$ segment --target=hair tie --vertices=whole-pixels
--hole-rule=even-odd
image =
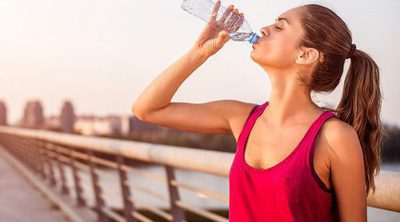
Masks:
[[[354,44],[352,44],[351,48],[346,58],[347,59],[352,57],[353,56],[356,49],[356,45]]]

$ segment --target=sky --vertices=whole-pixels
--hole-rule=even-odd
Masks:
[[[131,108],[135,100],[154,78],[186,52],[193,43],[206,23],[181,9],[182,0],[155,0],[151,1],[125,0],[23,0],[0,0],[0,99],[6,103],[9,114],[9,122],[13,123],[22,117],[23,109],[28,100],[41,99],[45,115],[58,115],[64,100],[72,100],[77,115],[132,115]],[[277,1],[261,0],[244,1],[222,0],[223,5],[233,4],[242,12],[255,31],[259,31],[261,27],[273,23],[274,19],[287,10],[308,3],[322,4],[334,10],[346,23],[352,32],[353,40],[357,47],[370,55],[380,67],[383,98],[381,118],[384,123],[400,125],[400,76],[398,71],[400,44],[400,0],[369,1],[355,0],[317,1],[281,0]],[[269,99],[271,86],[268,74],[252,61],[249,55],[252,49],[250,43],[229,41],[224,48],[195,71],[179,88],[172,101],[199,103],[224,99],[232,99],[255,103],[263,103]],[[313,99],[320,105],[332,104],[336,107],[340,100],[345,74],[349,65],[347,60],[341,84],[331,94],[314,94]]]

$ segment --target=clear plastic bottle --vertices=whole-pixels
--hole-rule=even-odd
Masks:
[[[186,11],[191,14],[207,22],[210,20],[214,7],[216,3],[211,0],[183,0],[181,7]],[[240,27],[236,32],[230,32],[226,29],[229,33],[230,38],[235,41],[247,41],[252,44],[258,41],[259,37],[252,29],[248,22],[244,19],[243,23]],[[221,5],[219,8],[216,19],[218,22],[227,8]],[[225,22],[229,21],[229,16],[225,21]]]

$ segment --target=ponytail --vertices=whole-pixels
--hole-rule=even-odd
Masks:
[[[365,52],[356,49],[351,59],[351,63],[344,82],[344,86],[342,96],[336,111],[338,117],[342,120],[353,126],[357,133],[363,150],[365,174],[366,174],[366,191],[368,195],[371,188],[375,192],[374,176],[377,175],[380,169],[381,155],[381,149],[383,136],[386,136],[380,119],[381,105],[380,74],[380,69],[373,59]]]

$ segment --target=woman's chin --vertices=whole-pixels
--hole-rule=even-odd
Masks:
[[[254,62],[263,67],[267,65],[269,63],[265,57],[266,56],[261,56],[255,52],[253,50],[250,54],[250,57]]]
[[[257,62],[259,59],[257,53],[255,49],[254,49],[250,52],[250,56],[253,61],[257,63]]]

